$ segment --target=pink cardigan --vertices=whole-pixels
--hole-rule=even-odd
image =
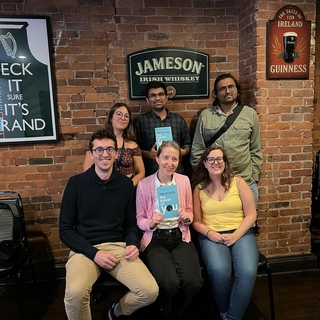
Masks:
[[[150,229],[150,224],[152,221],[152,217],[155,211],[154,207],[155,187],[155,173],[139,181],[137,188],[136,201],[137,223],[139,228],[143,231],[143,234],[140,245],[140,250],[143,251],[150,242],[154,231]],[[182,233],[182,240],[189,243],[191,240],[189,225],[193,220],[193,214],[192,193],[189,178],[183,174],[174,173],[174,177],[177,185],[180,208],[188,213],[190,221],[188,224],[184,223],[180,220],[179,223],[179,227]]]

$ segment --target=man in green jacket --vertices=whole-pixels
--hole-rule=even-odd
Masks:
[[[258,183],[263,161],[262,151],[260,137],[260,128],[258,116],[255,110],[247,106],[243,106],[243,108],[238,116],[231,126],[213,143],[224,148],[228,156],[229,161],[234,174],[239,175],[248,183],[253,193],[257,205],[258,198]],[[215,135],[224,124],[228,115],[232,113],[234,109],[240,102],[239,96],[240,94],[240,84],[230,73],[220,75],[215,81],[214,86],[214,93],[216,97],[211,107],[202,111],[199,117],[192,145],[190,159],[192,167],[196,167],[201,156],[211,138]]]

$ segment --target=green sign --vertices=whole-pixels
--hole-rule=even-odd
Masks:
[[[145,99],[145,90],[147,83],[151,81],[159,81],[166,84],[169,98],[176,99],[205,98],[209,98],[209,55],[195,50],[176,47],[159,47],[155,48],[151,48],[132,53],[127,56],[129,83],[129,89],[130,99]]]

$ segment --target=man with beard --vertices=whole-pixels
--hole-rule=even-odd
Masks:
[[[258,200],[258,183],[263,161],[260,137],[260,129],[258,117],[256,111],[248,106],[244,106],[233,123],[216,141],[209,143],[211,139],[225,123],[227,117],[232,114],[236,107],[241,104],[240,99],[240,84],[230,73],[220,75],[215,81],[213,91],[216,98],[210,108],[203,110],[199,117],[192,145],[190,159],[192,167],[196,167],[203,152],[208,144],[220,146],[226,151],[233,173],[242,177],[250,187],[253,193],[256,205]]]
[[[182,157],[189,153],[191,145],[190,137],[187,125],[183,117],[174,113],[169,111],[167,107],[168,97],[166,85],[164,83],[157,81],[152,81],[147,84],[146,91],[146,100],[151,109],[150,111],[135,118],[133,123],[137,142],[142,152],[145,168],[145,175],[148,176],[154,173],[158,170],[158,165],[155,159],[157,155],[155,133],[155,128],[160,127],[171,127],[173,140],[180,145]],[[183,173],[183,167],[181,163],[175,172]]]

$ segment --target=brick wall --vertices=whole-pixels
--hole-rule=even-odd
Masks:
[[[316,55],[315,62],[315,72],[314,87],[315,91],[314,100],[314,104],[315,108],[314,113],[313,142],[313,146],[314,156],[320,149],[320,53],[319,55],[320,49],[320,42],[316,40],[315,46],[315,50],[318,54]],[[320,3],[318,3],[316,9],[316,34],[319,35],[320,33]]]
[[[298,1],[270,3],[266,2],[259,2],[259,18],[256,37],[257,51],[256,94],[257,110],[261,122],[263,151],[265,163],[263,169],[260,190],[259,222],[261,228],[260,247],[265,248],[269,255],[278,255],[297,254],[309,251],[310,241],[309,227],[310,221],[311,190],[312,176],[312,153],[313,105],[314,89],[313,91],[315,51],[314,45],[315,29],[315,1],[306,1],[302,5]],[[265,80],[265,65],[264,52],[266,44],[265,21],[273,19],[275,12],[283,6],[289,4],[296,5],[302,10],[306,19],[312,21],[312,27],[310,65],[310,71],[309,80]]]
[[[130,53],[150,47],[171,46],[192,48],[210,53],[210,88],[217,75],[223,72],[230,72],[240,79],[244,89],[244,99],[250,106],[255,107],[260,117],[265,161],[260,185],[259,218],[260,231],[259,244],[262,251],[270,256],[306,253],[310,251],[310,237],[308,226],[310,217],[312,161],[312,150],[314,54],[314,41],[312,42],[310,80],[266,81],[265,74],[266,21],[273,19],[278,9],[285,5],[292,4],[299,6],[305,14],[307,20],[315,21],[315,0],[306,0],[300,5],[298,1],[259,1],[191,0],[187,1],[167,0],[91,0],[3,0],[0,4],[1,14],[25,15],[49,15],[52,21],[56,83],[61,141],[55,144],[40,144],[24,146],[0,146],[0,190],[14,190],[20,192],[24,201],[29,235],[36,260],[65,261],[68,250],[60,243],[58,235],[58,220],[61,197],[68,178],[82,171],[82,163],[88,138],[92,132],[101,126],[108,110],[115,102],[122,101],[129,104],[134,114],[148,110],[145,101],[129,101],[126,66],[126,56]],[[199,112],[211,103],[211,99],[179,100],[169,103],[169,108],[184,116],[193,134]],[[53,164],[39,165],[29,165],[29,158],[51,158]]]

